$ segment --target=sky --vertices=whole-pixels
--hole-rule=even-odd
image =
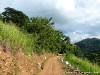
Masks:
[[[55,28],[63,32],[65,35],[70,37],[71,38],[71,42],[74,43],[79,41],[83,39],[97,37],[95,38],[100,38],[100,0],[0,0],[0,13],[4,11],[4,8],[9,7],[10,7],[14,8],[23,12],[30,17],[36,17],[38,16],[45,17],[49,18],[52,17],[54,22],[55,22]]]

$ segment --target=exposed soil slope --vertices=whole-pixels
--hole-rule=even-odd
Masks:
[[[16,53],[14,54],[10,52],[10,51],[5,49],[4,47],[0,46],[0,75],[35,75],[42,70],[40,66],[39,68],[39,64],[41,64],[45,62],[47,60],[43,58],[46,57],[48,59],[53,57],[54,55],[50,53],[42,54],[44,55],[39,56],[35,54],[31,55],[25,55],[23,51],[21,50],[20,50]]]

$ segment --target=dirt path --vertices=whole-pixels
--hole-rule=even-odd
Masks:
[[[60,63],[58,61],[59,56],[55,56],[57,57],[50,58],[44,65],[44,66],[43,70],[37,75],[63,75],[63,72],[62,72]]]

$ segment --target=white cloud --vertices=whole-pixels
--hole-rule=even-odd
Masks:
[[[88,38],[95,38],[93,37],[97,38],[100,38],[100,34],[99,36],[97,35],[90,35],[92,34],[85,33],[81,31],[76,31],[74,32],[70,32],[69,35],[71,38],[71,43],[74,43],[82,40]]]
[[[0,13],[3,12],[5,7],[11,6],[12,2],[12,0],[0,0]]]
[[[73,11],[75,10],[75,0],[58,0],[56,4],[56,7],[60,10],[65,11],[63,12],[68,11],[66,12],[70,11],[68,12]]]
[[[100,3],[100,0],[97,0],[98,3]]]

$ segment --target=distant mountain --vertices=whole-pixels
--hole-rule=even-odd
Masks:
[[[78,45],[84,53],[85,57],[92,61],[99,63],[100,63],[100,39],[94,38],[88,38],[86,39],[85,39],[79,42],[75,43],[75,45]]]
[[[95,53],[100,52],[100,39],[94,38],[89,38],[85,39],[79,42],[75,43],[77,45],[86,53]]]

